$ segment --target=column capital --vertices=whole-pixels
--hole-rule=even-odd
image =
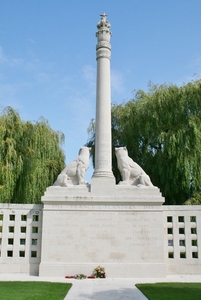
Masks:
[[[97,25],[98,31],[96,32],[96,36],[98,41],[98,45],[100,41],[105,41],[109,43],[110,42],[110,38],[112,34],[110,31],[111,24],[109,22],[106,18],[108,16],[104,13],[99,16],[101,16],[101,20],[99,21]]]

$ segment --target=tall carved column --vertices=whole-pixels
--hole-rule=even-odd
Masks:
[[[114,178],[112,171],[112,165],[111,142],[111,103],[110,68],[111,50],[110,39],[111,35],[110,28],[110,23],[106,19],[107,15],[105,13],[101,15],[101,19],[97,25],[98,30],[96,34],[97,40],[96,52],[97,68],[97,74],[96,97],[96,115],[95,138],[95,168],[94,173],[92,178],[97,177],[110,177]]]

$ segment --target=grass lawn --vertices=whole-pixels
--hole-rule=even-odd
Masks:
[[[63,300],[70,289],[72,285],[71,283],[63,283],[41,282],[19,282],[13,281],[5,282],[1,281],[0,284],[0,299],[3,300],[12,300],[10,299],[17,300]]]
[[[150,300],[200,300],[201,298],[201,283],[156,283],[154,284],[136,284],[136,287]]]

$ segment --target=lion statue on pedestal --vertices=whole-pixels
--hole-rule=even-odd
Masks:
[[[128,156],[128,152],[126,147],[118,147],[120,148],[115,148],[115,152],[117,159],[118,168],[121,174],[122,180],[119,184],[131,185],[142,186],[153,186],[149,176],[145,173],[143,169]]]
[[[78,154],[78,157],[66,166],[58,176],[56,182],[55,180],[54,186],[59,186],[66,187],[70,185],[79,185],[86,184],[88,183],[84,181],[85,172],[89,167],[89,160],[90,156],[91,148],[87,147],[81,147]]]

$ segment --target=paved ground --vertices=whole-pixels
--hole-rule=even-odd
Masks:
[[[111,278],[101,279],[74,280],[73,281],[73,286],[64,300],[92,300],[90,299],[99,300],[145,300],[147,299],[135,286],[136,283],[143,283],[166,282],[201,282],[201,275],[197,276],[167,276],[167,278],[142,278],[138,279],[134,278],[124,279],[109,279]]]
[[[64,300],[123,300],[145,300],[147,299],[135,286],[136,283],[143,283],[166,282],[201,282],[201,275],[192,275],[168,276],[165,278],[132,278],[124,279],[126,278],[119,279],[110,278],[102,279],[83,279],[85,280],[68,279],[57,277],[43,277],[31,276],[20,274],[17,275],[13,274],[0,274],[0,281],[39,281],[62,282],[69,282],[73,283],[73,286],[67,295]]]
[[[87,300],[91,299],[102,300],[124,300],[122,299],[129,300],[144,300],[148,299],[135,287],[134,279],[109,279],[96,279],[78,280],[74,280],[73,287],[69,292],[65,298],[65,300]]]

